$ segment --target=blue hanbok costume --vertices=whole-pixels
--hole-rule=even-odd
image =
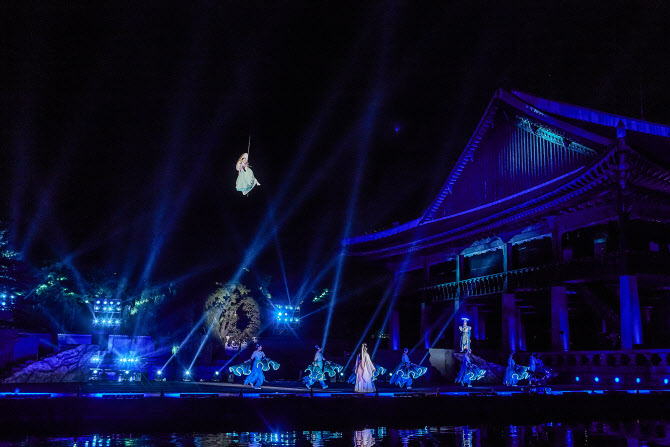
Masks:
[[[527,373],[528,368],[520,365],[517,365],[511,356],[508,360],[508,365],[506,369],[503,381],[503,384],[507,386],[515,386],[519,380],[527,379],[529,376],[528,371]]]
[[[471,360],[469,355],[465,354],[463,357],[463,361],[459,372],[455,381],[455,383],[459,383],[463,385],[471,386],[471,382],[481,379],[485,375],[486,371],[476,366]]]
[[[460,348],[461,352],[462,352],[470,350],[470,336],[472,328],[471,327],[464,324],[463,326],[459,326],[459,329],[461,333],[460,346]]]
[[[279,363],[270,359],[265,356],[264,352],[260,351],[254,351],[250,359],[241,364],[229,367],[229,371],[238,376],[248,375],[244,382],[245,385],[250,385],[259,390],[261,386],[266,380],[263,372],[271,369],[276,370],[280,367]]]
[[[303,378],[303,382],[307,388],[311,388],[312,385],[318,381],[324,389],[328,388],[324,381],[326,376],[332,377],[335,376],[341,372],[343,368],[341,365],[325,360],[320,352],[316,352],[313,363],[308,366],[305,371],[310,373]]]
[[[550,369],[545,367],[543,361],[533,355],[531,355],[529,359],[529,365],[528,370],[530,371],[528,379],[530,385],[544,385],[553,375],[553,371]]]
[[[399,386],[401,389],[404,385],[409,389],[412,385],[413,380],[421,376],[427,372],[427,368],[411,363],[407,354],[403,352],[401,363],[396,369],[391,378],[390,384]]]

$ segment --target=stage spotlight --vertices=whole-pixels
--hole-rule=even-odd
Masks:
[[[641,381],[641,379],[640,378],[636,378],[636,383],[638,383],[638,385]]]
[[[615,377],[614,381],[617,383],[621,382],[620,381],[620,378],[619,377]]]
[[[599,380],[599,377],[596,376],[594,379],[594,380],[596,383],[599,382],[600,378]]]
[[[666,377],[663,381],[664,384],[667,385],[668,385],[669,381],[668,377],[667,379]]]
[[[96,304],[100,304],[100,303],[99,299],[97,302],[96,300]]]
[[[576,376],[575,379],[576,382],[579,382],[580,381],[580,377],[578,376]]]
[[[131,372],[128,370],[126,370],[125,373],[128,374]]]

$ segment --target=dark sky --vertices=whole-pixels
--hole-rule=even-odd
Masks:
[[[496,88],[517,89],[541,96],[662,123],[670,123],[668,9],[663,2],[397,2],[182,2],[50,2],[2,2],[2,15],[0,219],[9,221],[16,244],[34,264],[48,257],[71,255],[75,267],[104,267],[138,280],[162,281],[206,271],[222,280],[233,274],[249,249],[260,249],[253,268],[280,278],[279,246],[290,286],[294,289],[330,262],[345,232],[354,235],[419,217],[435,196],[467,142]],[[252,135],[251,163],[262,186],[246,197],[235,191],[235,163]]]

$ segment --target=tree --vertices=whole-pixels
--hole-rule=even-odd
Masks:
[[[250,290],[240,283],[234,282],[229,282],[218,287],[207,299],[204,310],[207,324],[223,343],[240,344],[247,342],[257,335],[260,329],[260,310],[257,302],[250,294]]]

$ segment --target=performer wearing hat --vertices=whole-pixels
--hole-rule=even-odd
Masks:
[[[458,327],[461,333],[460,348],[461,352],[468,351],[470,350],[470,338],[471,328],[468,324],[468,318],[462,318],[463,322],[463,325]]]

